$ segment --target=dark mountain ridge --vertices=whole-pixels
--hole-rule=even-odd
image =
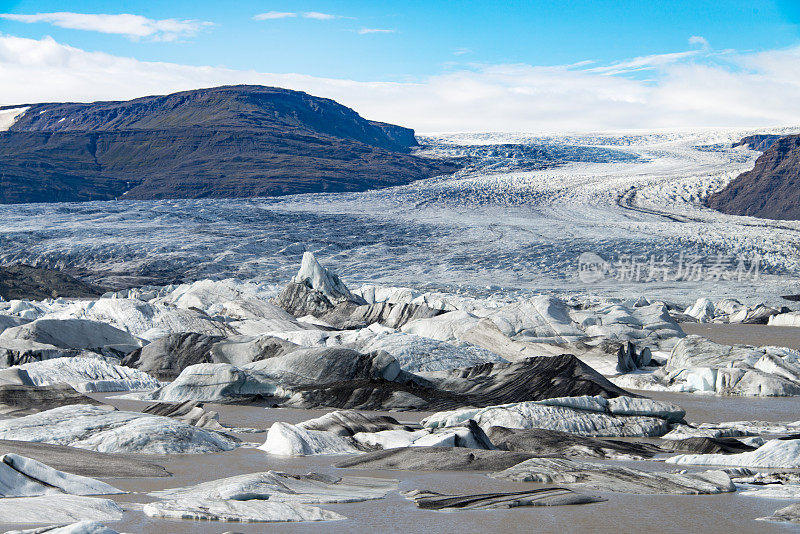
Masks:
[[[409,154],[417,143],[412,129],[363,119],[353,110],[328,99],[279,88],[256,86],[226,86],[118,102],[32,104],[7,131],[0,133],[0,202],[51,202],[113,199],[121,196],[130,199],[274,196],[306,192],[355,191],[396,185],[456,170],[452,163],[421,158]]]
[[[706,205],[724,213],[773,219],[792,220],[800,219],[800,135],[789,135],[774,141],[756,161],[753,170],[741,174],[722,190],[709,197]]]

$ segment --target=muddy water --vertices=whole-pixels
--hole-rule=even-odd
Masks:
[[[730,324],[682,323],[681,327],[688,334],[699,335],[717,343],[726,344],[745,344],[757,346],[776,346],[800,349],[800,327],[776,326],[749,324]]]
[[[124,521],[106,523],[121,532],[185,533],[220,533],[232,530],[243,533],[276,532],[314,533],[319,532],[419,532],[442,533],[481,531],[509,533],[524,532],[558,533],[585,532],[609,533],[660,532],[678,533],[695,532],[721,533],[742,532],[789,532],[793,529],[784,525],[752,521],[756,517],[770,515],[777,508],[786,505],[780,501],[743,497],[733,494],[710,496],[678,496],[626,495],[596,492],[586,492],[605,497],[609,501],[588,505],[545,508],[525,508],[489,511],[437,512],[420,510],[395,492],[383,500],[321,506],[346,516],[347,520],[327,523],[232,524],[174,520],[153,520],[134,509],[127,512]],[[543,486],[494,480],[481,473],[449,473],[340,470],[330,467],[339,457],[324,457],[280,459],[254,449],[240,449],[230,453],[195,456],[177,456],[160,460],[175,476],[165,479],[105,479],[110,483],[134,493],[114,498],[125,508],[137,508],[135,504],[151,501],[145,492],[239,474],[270,469],[299,473],[313,471],[340,474],[367,475],[401,480],[401,490],[423,488],[443,492],[465,492],[510,491]]]
[[[154,521],[137,512],[129,512],[126,520],[108,525],[129,532],[220,533],[231,529],[243,533],[268,532],[395,532],[399,533],[420,532],[443,533],[480,531],[491,532],[540,532],[544,533],[587,532],[629,533],[638,532],[703,532],[718,533],[745,532],[787,532],[791,530],[785,526],[752,521],[756,517],[770,515],[782,503],[733,494],[710,496],[648,496],[587,492],[605,497],[608,501],[589,505],[545,508],[525,508],[491,511],[438,512],[420,510],[395,492],[384,500],[321,506],[346,516],[348,520],[324,523],[284,524],[243,524],[231,525],[183,521]],[[534,484],[516,483],[494,480],[481,473],[381,472],[335,469],[328,466],[337,458],[316,458],[277,460],[259,450],[241,450],[204,459],[212,469],[198,468],[197,462],[187,458],[173,459],[165,464],[176,475],[173,481],[160,480],[145,484],[140,481],[115,481],[120,488],[142,491],[257,470],[272,469],[301,473],[311,470],[339,474],[365,475],[400,479],[402,490],[422,488],[443,492],[464,492],[511,491],[542,486]],[[133,494],[117,501],[145,502],[146,496]]]
[[[220,523],[183,520],[156,520],[146,517],[140,510],[142,504],[154,500],[145,493],[241,474],[272,469],[292,473],[320,472],[341,475],[346,474],[399,479],[401,490],[422,489],[458,493],[516,490],[543,486],[490,479],[485,473],[373,471],[335,469],[331,465],[343,457],[324,457],[284,458],[272,456],[252,447],[243,447],[228,453],[147,457],[166,467],[174,476],[166,478],[136,479],[107,478],[103,480],[132,493],[112,497],[127,510],[124,520],[106,524],[120,532],[149,533],[295,532],[300,533],[336,532],[446,533],[479,531],[509,533],[523,532],[556,533],[589,532],[618,534],[644,532],[729,534],[733,532],[798,532],[797,526],[753,521],[786,505],[786,501],[746,497],[735,494],[702,496],[629,495],[586,491],[604,497],[606,502],[577,506],[530,508],[489,511],[438,512],[420,510],[396,492],[384,499],[359,503],[320,505],[348,517],[345,521],[296,523]],[[699,421],[757,419],[778,421],[800,419],[796,400],[772,399],[763,402],[757,399],[700,397],[684,394],[650,394],[687,407],[688,419]],[[326,410],[271,409],[249,406],[225,406],[209,404],[207,408],[219,411],[224,425],[265,429],[275,421],[297,422],[323,414]],[[103,399],[121,409],[140,410],[145,404],[102,395]],[[622,462],[646,470],[663,470],[669,468],[661,462]],[[262,433],[237,434],[243,441],[261,443],[266,436]],[[401,413],[392,415],[402,421],[415,422],[426,414]],[[29,528],[33,525],[0,525],[5,528]]]
[[[619,534],[644,532],[729,534],[733,532],[799,532],[797,525],[754,521],[756,517],[769,516],[776,509],[787,505],[788,501],[740,496],[736,494],[699,496],[629,495],[587,491],[606,498],[605,502],[579,506],[530,508],[488,511],[437,512],[420,510],[396,492],[384,499],[359,503],[320,505],[346,516],[347,520],[334,522],[233,524],[179,520],[152,520],[140,512],[141,504],[154,500],[145,493],[241,474],[272,469],[292,473],[320,472],[340,475],[347,474],[399,479],[401,490],[422,489],[458,493],[518,490],[542,485],[494,480],[483,473],[340,470],[331,466],[342,457],[283,458],[271,456],[249,445],[227,453],[148,457],[166,467],[174,476],[167,478],[137,479],[104,479],[131,494],[112,497],[127,510],[124,520],[106,524],[123,533],[221,533],[230,531],[245,533],[278,532],[314,533],[325,532],[449,533],[479,531],[494,532],[581,533],[586,532]],[[743,420],[800,421],[800,398],[770,398],[718,397],[662,392],[640,392],[646,396],[679,404],[687,411],[687,421],[714,422]],[[683,325],[685,332],[699,334],[721,343],[768,344],[800,348],[800,328],[770,327],[763,325],[690,325]],[[223,425],[266,430],[275,421],[295,423],[321,415],[331,410],[272,409],[262,407],[207,404],[207,408],[218,411]],[[112,394],[95,396],[121,409],[138,411],[147,404],[115,398]],[[615,462],[646,470],[672,469],[661,462]],[[416,422],[429,414],[407,412],[391,414],[402,422]],[[235,434],[244,441],[259,445],[265,438],[265,432]],[[33,525],[0,525],[5,528],[29,528]]]
[[[653,399],[675,403],[682,407],[686,412],[686,421],[693,422],[753,421],[788,422],[800,421],[800,397],[764,397],[760,398],[746,397],[727,397],[654,391],[643,391],[629,390]]]

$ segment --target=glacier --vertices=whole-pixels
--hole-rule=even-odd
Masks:
[[[454,175],[420,181],[404,186],[360,193],[312,194],[256,199],[129,201],[14,205],[0,221],[0,264],[21,263],[64,269],[112,287],[159,285],[197,280],[234,278],[273,286],[291,276],[304,251],[310,251],[355,288],[358,283],[403,286],[430,291],[445,288],[452,293],[473,296],[535,290],[620,296],[654,294],[690,305],[700,293],[709,298],[736,296],[744,303],[762,301],[777,303],[800,264],[800,222],[764,220],[720,214],[703,206],[702,201],[752,165],[759,153],[731,143],[762,130],[726,129],[689,130],[567,135],[493,134],[460,134],[421,136],[422,154],[464,158],[466,167]],[[611,278],[585,285],[576,279],[580,252],[590,252],[611,263],[629,255],[670,259],[698,255],[711,261],[718,256],[761,258],[759,280],[694,280],[641,282]],[[797,129],[770,129],[771,133],[789,134]]]
[[[105,400],[121,407],[71,405],[0,421],[0,437],[120,454],[204,454],[212,469],[194,484],[150,493],[157,501],[144,503],[65,495],[36,486],[0,511],[0,518],[43,517],[53,505],[57,522],[92,521],[69,532],[104,532],[97,521],[151,521],[182,518],[221,521],[343,521],[345,515],[313,506],[361,495],[352,485],[298,468],[325,466],[403,466],[407,469],[504,471],[503,480],[573,484],[594,491],[677,494],[730,492],[743,469],[697,472],[697,466],[796,469],[800,422],[750,421],[691,423],[698,406],[686,393],[757,396],[800,395],[800,351],[767,346],[728,345],[699,338],[682,322],[800,325],[800,311],[788,311],[779,296],[795,291],[800,223],[728,216],[704,208],[701,201],[751,165],[759,153],[730,145],[753,130],[698,130],[545,136],[521,134],[450,134],[424,137],[421,154],[460,157],[466,166],[456,174],[383,190],[342,194],[313,194],[264,199],[133,201],[8,206],[0,222],[0,263],[20,262],[65,269],[111,289],[97,300],[60,299],[0,301],[0,368],[4,388],[15,394],[23,379],[34,384],[64,382],[81,391],[145,390]],[[759,279],[717,279],[695,274],[680,280],[618,278],[606,272],[581,271],[581,263],[657,257],[670,262],[695,255],[710,260],[720,255],[761,258]],[[531,460],[532,450],[509,448],[500,432],[526,439],[572,435],[570,456],[632,460],[638,456],[590,449],[617,441],[585,437],[641,438],[624,446],[672,457],[644,468],[549,458]],[[335,309],[288,311],[277,297],[286,281],[328,298]],[[427,411],[420,425],[411,414],[399,420],[366,411],[309,412],[305,422],[273,403],[286,397],[284,408],[323,407]],[[699,455],[700,445],[679,443],[679,439],[737,437],[740,453]],[[536,398],[489,398],[495,390],[507,395],[539,374],[559,386]],[[260,459],[247,468],[284,465],[297,473],[247,473],[213,470],[236,455]],[[246,411],[257,415],[262,444],[239,441],[246,430],[219,423]],[[797,496],[797,484],[759,488],[762,496]],[[397,489],[393,479],[364,490],[377,499]],[[414,494],[434,499],[472,499],[477,496],[440,494],[423,489]],[[619,367],[619,349],[644,361],[652,363]],[[653,401],[618,387],[669,392]],[[198,401],[248,401],[252,406],[199,406]],[[602,391],[576,396],[588,376]],[[449,405],[449,397],[476,393],[484,394]],[[245,499],[252,490],[270,498]],[[670,401],[686,399],[687,412]],[[423,392],[436,389],[444,401]],[[791,509],[775,517],[796,517]]]

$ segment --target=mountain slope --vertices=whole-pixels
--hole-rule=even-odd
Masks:
[[[10,265],[8,266],[0,266],[0,297],[5,300],[18,299],[33,299],[40,300],[57,297],[78,298],[96,298],[107,290],[100,287],[83,282],[65,273],[55,270],[34,267],[26,265]]]
[[[354,111],[331,100],[289,90],[258,86],[226,86],[118,102],[32,104],[0,136],[0,202],[50,202],[112,199],[118,197],[133,199],[270,196],[323,191],[355,191],[396,185],[455,170],[453,164],[416,157],[408,153],[416,143],[413,130],[363,119]]]
[[[708,198],[708,206],[721,212],[736,215],[744,215],[764,218],[792,220],[800,219],[800,135],[785,136],[776,141],[757,159],[753,170],[744,173],[734,179],[726,188]]]

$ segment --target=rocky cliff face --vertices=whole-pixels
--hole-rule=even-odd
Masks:
[[[0,202],[46,202],[112,199],[118,197],[133,199],[273,196],[307,192],[354,191],[396,185],[455,170],[451,163],[419,158],[408,153],[416,144],[413,130],[363,119],[356,112],[333,101],[299,92],[260,86],[227,86],[117,102],[33,104],[5,131],[0,133]]]
[[[733,144],[732,147],[747,146],[749,149],[763,152],[767,150],[783,136],[775,134],[757,134],[755,135],[747,136],[743,138],[738,142]]]
[[[800,218],[800,135],[785,136],[776,141],[757,159],[754,169],[742,174],[734,180],[723,190],[711,196],[708,200],[708,206],[724,213],[774,219],[795,220]]]

